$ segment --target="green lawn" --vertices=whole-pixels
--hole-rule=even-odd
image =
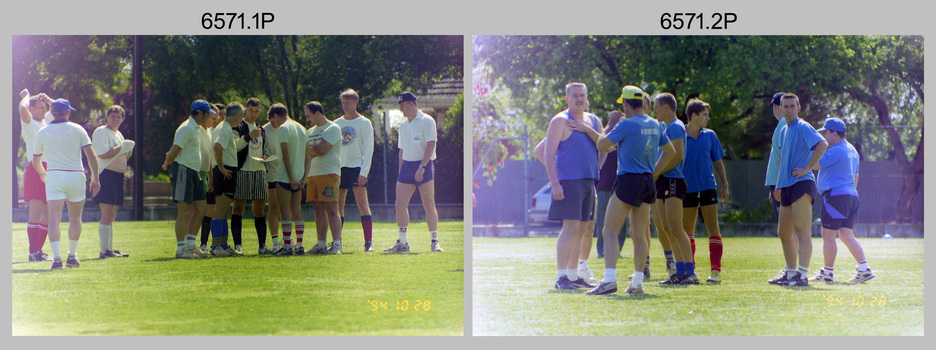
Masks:
[[[174,259],[175,243],[172,222],[116,222],[114,247],[132,255],[127,258],[98,259],[99,245],[96,223],[84,223],[80,249],[81,268],[50,271],[51,262],[28,263],[25,224],[13,224],[12,252],[12,335],[462,335],[464,319],[463,286],[464,274],[463,225],[461,221],[440,222],[439,238],[446,252],[429,253],[430,239],[423,221],[412,223],[408,238],[413,252],[406,254],[386,254],[381,250],[392,245],[398,237],[395,222],[374,222],[375,252],[364,252],[360,222],[348,222],[343,241],[344,255],[279,257],[258,255],[253,220],[244,220],[244,256],[195,260]],[[314,222],[307,221],[306,249],[315,244]],[[67,239],[63,245],[63,256],[67,251]],[[45,251],[51,255],[51,247],[46,243]]]
[[[584,289],[560,292],[552,287],[556,277],[555,238],[491,238],[473,237],[473,335],[719,335],[924,335],[923,265],[924,257],[923,239],[861,239],[870,264],[877,277],[861,286],[843,283],[853,276],[855,262],[843,244],[839,243],[835,284],[814,283],[804,288],[786,288],[770,285],[764,281],[774,276],[784,263],[778,238],[725,238],[722,282],[718,284],[667,287],[656,284],[665,273],[661,246],[655,238],[651,242],[653,281],[644,281],[645,295],[633,296],[623,293],[633,268],[633,247],[629,238],[624,247],[625,258],[618,261],[619,291],[611,296],[587,296]],[[707,239],[697,239],[697,272],[703,281],[708,275],[709,263]],[[815,274],[822,265],[822,240],[815,237],[810,275]],[[589,265],[599,280],[603,276],[604,264],[593,251]]]

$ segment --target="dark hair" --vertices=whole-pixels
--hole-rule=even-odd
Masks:
[[[690,100],[687,104],[686,111],[686,117],[687,121],[691,119],[692,115],[700,113],[706,110],[710,110],[710,105],[703,101],[695,98]]]
[[[670,93],[662,93],[657,95],[656,99],[660,105],[661,104],[667,106],[675,112],[677,106],[677,102],[674,96]]]
[[[359,96],[357,92],[354,90],[349,88],[345,90],[340,94],[340,98],[343,99],[348,99],[359,100]]]
[[[274,116],[288,116],[288,111],[286,107],[286,106],[281,103],[276,103],[272,105],[271,106],[268,112],[268,118],[272,118]]]
[[[44,104],[46,109],[49,109],[50,107],[48,103],[40,98],[40,95],[32,95],[29,99],[29,107],[35,107],[35,105],[39,103],[43,103]]]
[[[799,105],[799,100],[798,96],[792,93],[785,93],[781,98],[781,100],[795,99],[797,105]]]
[[[247,100],[246,105],[248,107],[257,106],[261,106],[261,102],[258,98],[254,97],[251,97],[251,98]]]
[[[224,104],[222,103],[217,103],[213,105],[218,108],[219,112],[221,110],[225,110],[226,108]]]
[[[121,116],[125,116],[125,111],[123,107],[118,105],[113,105],[106,110],[105,116],[112,114],[110,113],[118,112]]]
[[[833,130],[829,130],[835,133],[837,135],[842,138],[845,138],[846,136],[846,132],[842,132]]]
[[[629,105],[634,108],[639,108],[643,106],[643,100],[642,98],[640,99],[624,99],[625,103]]]
[[[321,103],[316,101],[312,101],[305,104],[304,108],[308,109],[309,111],[313,113],[317,112],[324,113],[324,109]]]

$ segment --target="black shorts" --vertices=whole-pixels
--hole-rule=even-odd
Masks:
[[[659,176],[656,182],[656,198],[658,199],[665,200],[671,198],[685,199],[687,192],[687,184],[684,178],[670,178],[663,176]]]
[[[214,205],[216,202],[216,198],[215,193],[211,192],[207,192],[206,195],[206,203],[209,205]],[[210,216],[214,214],[212,213],[207,213],[210,214],[205,216]]]
[[[212,169],[214,194],[217,196],[223,195],[227,195],[228,197],[233,199],[236,191],[238,169],[234,167],[225,166],[225,168],[231,172],[231,177],[226,179],[221,173],[217,166]]]
[[[365,187],[358,184],[358,178],[360,175],[361,167],[342,167],[340,173],[341,178],[340,179],[339,189],[350,189],[353,187]]]
[[[773,208],[774,216],[778,218],[779,214],[780,202],[775,200],[774,201],[773,194],[775,190],[775,185],[770,185],[769,188],[769,201],[771,204]]]
[[[94,201],[98,204],[123,205],[124,199],[124,174],[113,171],[112,170],[104,169],[99,176],[100,190],[96,197],[94,197]]]
[[[173,202],[182,201],[191,204],[197,201],[206,200],[206,190],[205,183],[201,178],[198,172],[174,161],[168,169],[170,182],[173,189],[173,193],[172,198]]]
[[[810,204],[813,204],[817,194],[817,190],[815,182],[816,181],[808,180],[797,182],[790,186],[781,189],[781,206],[790,206],[803,195],[807,194],[811,195]]]
[[[821,213],[821,220],[823,228],[831,230],[838,230],[841,228],[853,228],[854,220],[857,215],[859,204],[858,196],[848,193],[840,193],[835,190],[831,190],[823,192],[822,197],[823,203]]]
[[[718,203],[717,193],[716,189],[710,189],[697,192],[689,193],[686,196],[683,203],[683,208],[696,208],[700,206],[704,206],[716,204]]]
[[[574,220],[589,221],[594,220],[594,214],[596,198],[594,179],[579,179],[575,180],[559,180],[561,186],[562,186],[564,198],[557,202],[554,198],[550,205],[547,216],[548,220]]]
[[[277,182],[267,182],[267,189],[275,189],[276,187]]]
[[[415,178],[415,174],[419,167],[422,161],[404,161],[400,169],[397,181],[406,184],[412,184],[418,186],[433,180],[434,168],[432,160],[427,165],[423,176],[423,180],[418,182]]]
[[[654,202],[656,197],[656,187],[651,173],[626,173],[617,175],[613,190],[617,198],[623,202],[635,207],[639,207],[642,203],[646,203],[650,204]]]

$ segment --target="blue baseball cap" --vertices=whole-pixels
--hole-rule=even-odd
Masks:
[[[830,130],[840,132],[846,132],[846,125],[841,119],[837,118],[827,118],[824,125],[818,132],[821,132],[826,130]]]
[[[72,106],[71,108],[69,101],[65,99],[60,98],[53,101],[51,105],[50,111],[54,114],[60,113],[68,111],[77,111]]]
[[[398,104],[405,101],[410,101],[415,102],[417,101],[416,97],[413,93],[409,92],[405,92],[401,94],[400,94],[398,98]]]
[[[192,112],[208,112],[211,114],[217,114],[211,108],[211,104],[204,100],[197,100],[193,102],[192,107]]]
[[[779,106],[782,104],[781,101],[782,96],[786,93],[783,92],[778,92],[774,94],[772,100],[772,104],[775,105]]]

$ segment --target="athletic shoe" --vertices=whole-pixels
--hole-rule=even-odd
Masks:
[[[102,252],[99,254],[99,258],[101,259],[117,257],[126,257],[118,251],[114,250],[107,250],[109,251]]]
[[[788,278],[786,282],[782,286],[800,287],[804,287],[808,286],[808,281],[798,270],[792,278]]]
[[[578,271],[578,275],[583,278],[584,278],[584,280],[591,284],[597,283],[597,281],[592,271],[591,271],[586,265],[584,269],[579,269]]]
[[[282,246],[273,253],[277,256],[292,256],[293,254],[293,249],[290,247]]]
[[[677,274],[673,274],[666,280],[662,280],[664,281],[659,282],[659,284],[666,285],[679,285],[682,280],[682,278]]]
[[[327,254],[328,252],[328,247],[323,243],[318,243],[311,248],[305,253],[310,255],[317,254]]]
[[[644,271],[644,280],[649,280],[651,275],[650,274],[650,270],[649,268],[645,268]],[[634,276],[633,274],[629,276],[628,275],[628,280],[633,280]]]
[[[643,294],[644,292],[642,286],[643,285],[639,286],[629,286],[625,291],[626,293],[631,294]]]
[[[342,254],[342,247],[340,242],[336,243],[337,242],[332,242],[332,244],[328,246],[327,252],[330,254]]]
[[[66,260],[65,267],[72,268],[76,268],[80,267],[80,263],[77,257],[72,256],[68,256]]]
[[[786,271],[785,269],[781,269],[777,276],[776,276],[772,279],[768,280],[767,283],[774,285],[780,285],[786,282],[787,280],[786,275]]]
[[[199,249],[202,251],[206,252],[210,252],[209,246],[207,245],[200,245]]]
[[[51,267],[51,270],[62,269],[63,269],[63,262],[60,260],[54,260]]]
[[[700,284],[700,282],[698,278],[695,274],[692,274],[685,276],[681,279],[680,284],[683,285],[696,285]]]
[[[720,271],[715,270],[711,270],[711,275],[705,280],[707,281],[705,282],[716,283],[720,282]]]
[[[29,254],[29,262],[38,262],[53,261],[53,259],[48,255],[41,250],[40,250],[33,254]]]
[[[304,255],[305,253],[304,246],[300,246],[302,245],[295,247],[293,250],[293,255]]]
[[[410,252],[410,249],[408,243],[401,244],[398,239],[396,243],[394,246],[393,246],[384,250],[386,252],[395,253]]]
[[[668,261],[666,264],[666,269],[670,277],[671,276],[676,275],[678,272],[675,261]]]
[[[242,247],[241,245],[235,245],[233,249],[233,255],[239,256],[243,256],[243,252]]]
[[[850,283],[863,283],[869,280],[874,278],[876,276],[872,273],[871,269],[866,270],[868,271],[857,271],[857,274],[853,278],[848,280],[847,282]]]
[[[590,290],[585,293],[587,295],[604,295],[611,294],[615,293],[618,289],[616,281],[610,282],[602,282],[595,288]]]
[[[434,240],[431,241],[431,251],[434,252],[441,252],[445,251],[440,247],[440,245],[439,241],[434,239]]]
[[[231,256],[231,253],[226,249],[222,246],[218,246],[214,248],[211,251],[212,256],[219,257],[227,257]]]
[[[210,250],[203,250],[198,247],[194,246],[190,248],[195,255],[200,258],[208,258],[212,257]]]
[[[820,282],[833,283],[834,281],[834,275],[831,273],[828,274],[824,273],[824,270],[820,270],[820,272],[818,273],[813,277],[809,279],[809,281],[814,282]]]
[[[181,250],[177,250],[175,257],[181,259],[198,259],[203,257],[196,252],[200,252],[199,248],[193,247],[191,248],[184,248]]]
[[[593,288],[596,286],[595,285],[588,283],[584,278],[580,277],[576,280],[570,282],[576,288]]]
[[[119,257],[129,257],[129,254],[125,253],[121,253],[120,251],[116,250],[112,250],[113,253]]]
[[[577,287],[573,285],[569,278],[567,276],[563,276],[559,278],[558,278],[554,285],[555,289],[565,290],[569,290],[576,289]]]
[[[261,246],[263,247],[258,248],[258,255],[269,255],[274,253],[273,251],[269,249],[265,246]]]
[[[364,250],[365,252],[369,252],[373,251],[373,243],[371,242],[365,242],[364,246]]]

